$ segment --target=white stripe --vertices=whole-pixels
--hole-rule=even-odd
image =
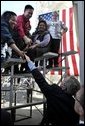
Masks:
[[[69,9],[70,8],[66,9],[66,25],[68,28],[68,30],[66,34],[66,41],[67,47],[67,51],[68,51],[72,50],[70,48],[70,38],[69,34],[70,36],[69,31]],[[69,55],[68,58],[68,63],[70,68],[69,73],[70,71],[70,75],[74,75],[74,71],[72,61],[71,55]]]
[[[74,16],[73,19],[73,29],[74,41],[74,50],[78,51],[77,47],[78,43],[78,41],[76,31],[75,27]],[[75,54],[76,64],[77,62],[77,67],[79,75],[80,75],[79,62],[79,58],[80,60],[79,56],[80,58],[79,54]]]

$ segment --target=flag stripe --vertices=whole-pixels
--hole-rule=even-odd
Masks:
[[[67,44],[66,42],[67,47],[67,51],[70,51],[70,43],[69,39],[70,41],[69,30],[69,17],[70,19],[69,14],[69,9],[70,8],[66,9],[66,26],[68,27],[68,31],[66,32],[66,36]],[[68,63],[70,68],[69,71],[70,75],[74,74],[73,66],[72,65],[72,61],[71,56],[70,54],[67,58],[69,62]]]
[[[70,8],[69,11],[69,18],[70,16],[69,21],[69,23],[70,27],[69,25],[70,32],[69,30],[70,42],[70,50],[74,50],[74,45],[73,32],[73,8]],[[75,59],[75,55],[71,55],[72,60],[72,64],[74,72],[74,75],[78,75],[77,65],[75,64],[77,64]]]
[[[67,51],[67,44],[66,35],[65,33],[62,37],[62,41],[64,53],[65,52]],[[66,10],[64,10],[66,9],[62,10],[62,20],[66,25]],[[68,59],[67,57],[66,61],[67,59],[66,64],[67,62],[67,68],[69,66]],[[66,69],[67,74],[70,74],[68,69],[67,71]]]
[[[74,41],[74,50],[78,51],[78,52],[79,53],[75,54],[76,66],[77,64],[78,76],[80,74],[79,69],[79,55],[80,57],[79,50],[79,49],[78,45],[79,47],[78,42],[79,44],[77,34],[75,28],[76,28],[75,23],[75,17],[73,15],[73,29]],[[74,9],[74,8],[73,7],[73,9]],[[73,12],[73,14],[74,14],[74,13]]]

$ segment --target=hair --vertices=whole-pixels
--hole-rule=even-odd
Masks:
[[[39,22],[37,28],[39,27],[40,23],[44,23],[47,31],[48,26],[45,20],[39,20]]]
[[[66,92],[70,94],[75,96],[77,91],[80,89],[80,83],[74,76],[70,76],[68,80],[64,83],[66,83]]]
[[[26,5],[24,9],[25,12],[27,9],[33,9],[34,11],[34,8],[30,5]]]
[[[15,13],[11,11],[6,11],[2,14],[1,18],[5,20],[5,21],[9,21],[12,16],[17,16],[16,13]]]

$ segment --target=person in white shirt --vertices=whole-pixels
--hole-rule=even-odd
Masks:
[[[63,34],[67,32],[68,28],[66,26],[64,22],[58,20],[58,18],[53,18],[53,21],[49,22],[48,23],[48,28],[51,34],[52,38],[51,46],[51,50],[50,51],[54,53],[58,53],[59,51],[61,39]],[[52,66],[57,67],[58,65],[58,58],[60,57],[55,58],[57,57],[49,59],[49,66],[48,64],[47,68],[54,67]],[[53,13],[56,14],[56,13],[57,12]],[[55,16],[54,16],[52,17],[57,17]]]

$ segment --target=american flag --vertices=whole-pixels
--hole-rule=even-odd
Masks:
[[[55,12],[44,13],[46,14],[39,15],[39,20],[42,19],[48,21],[46,22],[51,21],[55,18],[56,18],[56,20],[59,20],[59,11],[53,11]]]
[[[61,10],[48,13],[47,13],[40,15],[39,14],[39,19],[43,19],[47,21],[48,23],[48,21],[52,21],[54,17],[55,18],[57,19],[55,20],[59,20],[64,22],[68,28],[68,30],[62,37],[60,52],[63,52],[61,53],[68,51],[74,50],[79,52],[78,41],[77,43],[76,34],[74,20],[73,16],[74,12],[73,7],[71,8],[69,8]],[[73,75],[78,76],[80,71],[79,70],[79,53],[76,54],[67,56],[67,66],[71,68],[68,70],[67,69],[67,74],[69,75]],[[58,65],[61,66],[61,65],[64,66],[65,64],[65,60],[63,60],[61,64]],[[59,70],[59,74],[62,74],[61,70],[60,72]]]

